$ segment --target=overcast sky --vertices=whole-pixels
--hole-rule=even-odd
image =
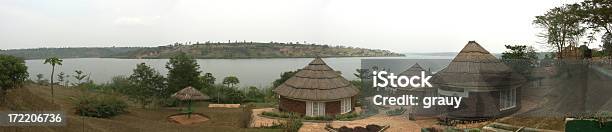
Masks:
[[[543,14],[547,9],[567,3],[575,3],[576,0],[443,0],[436,1],[420,0],[399,0],[395,1],[379,0],[374,1],[348,0],[0,0],[0,49],[30,48],[45,47],[152,46],[166,45],[174,42],[197,41],[203,42],[208,40],[213,41],[241,40],[267,42],[272,41],[287,42],[304,41],[320,44],[340,45],[391,50],[397,52],[458,52],[469,40],[475,40],[491,52],[503,52],[505,44],[520,44],[533,45],[537,48],[543,49],[537,42],[542,41],[535,36],[540,30],[531,24],[534,16]]]

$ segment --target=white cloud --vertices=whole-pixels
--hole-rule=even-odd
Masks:
[[[122,26],[127,25],[127,26],[132,25],[142,25],[149,26],[154,24],[162,17],[160,16],[155,16],[151,17],[119,17],[114,20],[113,23],[116,25]]]

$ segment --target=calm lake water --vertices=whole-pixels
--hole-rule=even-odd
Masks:
[[[210,72],[217,78],[217,84],[225,77],[234,75],[239,78],[241,86],[248,86],[265,87],[270,86],[273,81],[278,78],[282,72],[300,69],[306,66],[313,58],[278,58],[276,59],[198,59],[197,62],[200,66],[203,73]],[[74,70],[81,70],[90,75],[90,79],[97,83],[105,83],[109,81],[115,76],[129,76],[136,65],[143,62],[152,67],[165,76],[167,72],[165,65],[169,59],[125,59],[103,58],[77,58],[73,59],[64,59],[62,66],[56,66],[56,73],[63,72],[68,75],[75,75]],[[361,57],[339,58],[324,58],[325,62],[336,71],[340,71],[344,77],[350,80],[357,79],[353,74],[356,69],[360,67],[361,59],[377,59],[381,58],[398,59],[402,59],[433,58],[424,56],[410,56],[406,57]],[[26,60],[31,80],[36,80],[36,74],[44,74],[44,79],[49,79],[51,68],[49,64],[43,64],[43,60]],[[69,77],[70,82],[74,82],[73,77]],[[441,57],[432,57],[436,59]]]

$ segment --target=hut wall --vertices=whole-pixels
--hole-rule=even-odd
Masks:
[[[442,106],[432,106],[429,108],[423,108],[423,106],[412,106],[411,108],[411,112],[412,116],[416,116],[416,118],[425,118],[434,117],[440,114],[443,109],[446,109],[446,107]],[[437,95],[437,90],[434,88],[429,88],[422,91],[413,91],[416,93],[412,95],[414,95],[418,97],[419,99],[423,99],[425,97],[437,97],[440,95]]]
[[[335,115],[341,113],[341,101],[333,101],[329,102],[326,102],[325,105],[325,111],[326,115],[331,115],[329,116]]]
[[[499,104],[500,100],[499,95],[499,91],[494,91],[490,92],[470,92],[468,98],[463,98],[460,107],[455,109],[451,107],[447,108],[448,110],[448,117],[465,120],[475,120],[496,118],[509,115],[517,111],[520,107],[520,99],[517,98],[516,107],[509,109],[504,110],[500,110],[500,106]],[[517,96],[521,93],[517,90]]]
[[[306,103],[302,101],[299,101],[286,98],[281,96],[280,98],[279,105],[279,110],[289,112],[293,112],[298,113],[302,115],[304,115],[306,112]]]

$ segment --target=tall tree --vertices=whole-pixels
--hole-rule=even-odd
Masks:
[[[205,73],[205,75],[201,77],[202,83],[207,87],[209,87],[213,86],[216,80],[216,79],[213,75],[212,73]]]
[[[50,79],[51,83],[51,88],[52,102],[53,104],[54,96],[54,73],[55,69],[54,71],[56,65],[62,65],[63,60],[56,57],[53,57],[45,59],[44,64],[50,64],[52,67],[51,75]]]
[[[581,19],[579,15],[575,15],[579,7],[576,5],[567,5],[569,6],[556,7],[547,11],[544,15],[536,16],[536,19],[532,22],[536,25],[544,29],[544,32],[537,36],[546,40],[546,44],[554,48],[558,55],[557,58],[563,59],[563,48],[570,46],[576,46],[578,40],[585,31],[585,28],[580,25],[580,21]]]
[[[201,72],[200,67],[197,63],[196,60],[186,54],[181,52],[177,55],[170,58],[169,62],[165,65],[168,70],[167,80],[168,82],[168,89],[170,93],[166,93],[165,97],[166,96],[170,96],[170,94],[178,91],[188,86],[191,86],[199,90],[202,88],[201,82],[199,78]]]
[[[4,55],[0,54],[0,98],[1,96],[3,100],[4,99],[6,90],[9,89],[22,86],[25,82],[25,81],[28,77],[27,67],[23,59],[8,55]],[[1,101],[0,103],[2,103],[5,101]]]
[[[134,69],[132,75],[128,79],[130,83],[131,87],[125,90],[126,95],[131,99],[140,104],[142,108],[144,108],[153,101],[154,97],[162,97],[165,89],[164,78],[161,74],[145,64],[146,63],[142,63],[137,65],[136,69]]]
[[[280,76],[280,78],[275,80],[273,83],[273,88],[275,88],[279,86],[291,77],[296,73],[298,72],[296,71],[286,71],[288,72],[283,72]]]
[[[602,41],[603,45],[602,43],[602,49],[605,55],[606,55],[611,58],[612,58],[612,33],[606,33],[603,37]]]
[[[502,60],[507,64],[513,68],[513,70],[524,75],[527,75],[531,71],[534,66],[533,64],[537,61],[538,57],[536,52],[533,47],[524,45],[517,45],[513,46],[509,45],[505,45],[506,49],[508,49],[508,51],[503,52],[502,55]]]
[[[240,83],[240,82],[238,78],[234,76],[229,76],[224,78],[222,83],[225,85],[229,86],[227,87],[232,87],[232,89],[235,85]]]
[[[579,14],[582,19],[584,23],[588,24],[588,27],[598,32],[602,29],[604,33],[612,33],[612,0],[588,0],[584,1],[579,3],[581,4],[567,5],[565,6],[580,6]]]

